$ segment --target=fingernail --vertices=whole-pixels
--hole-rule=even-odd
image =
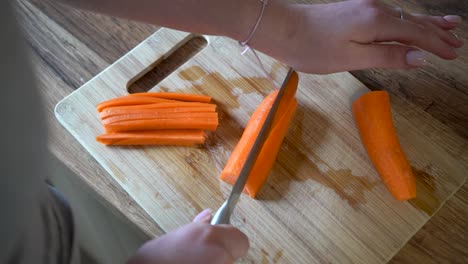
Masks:
[[[445,20],[451,23],[458,24],[462,22],[462,18],[460,16],[456,15],[447,15],[443,17]]]
[[[193,222],[207,222],[211,219],[212,215],[211,209],[205,209],[194,218]]]
[[[424,66],[429,64],[429,58],[428,60],[429,55],[428,53],[423,51],[417,50],[411,50],[407,52],[406,57],[406,62],[408,65],[415,66]]]

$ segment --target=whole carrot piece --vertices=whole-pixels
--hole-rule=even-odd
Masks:
[[[408,200],[416,197],[416,192],[415,179],[412,170],[404,152],[400,146],[392,120],[389,96],[387,92],[383,91],[374,91],[363,95],[353,102],[352,108],[357,127],[359,131],[363,144],[371,160],[379,174],[394,198],[400,201]]]

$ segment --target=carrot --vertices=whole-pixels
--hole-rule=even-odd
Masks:
[[[170,145],[187,146],[204,143],[206,136],[202,130],[158,130],[154,131],[141,131],[121,133],[105,134],[96,137],[97,141],[106,145]]]
[[[149,98],[127,97],[119,97],[109,100],[105,101],[97,105],[96,109],[100,112],[106,108],[111,107],[117,106],[136,105],[154,104],[155,103],[168,102],[168,101],[164,99],[154,98]]]
[[[180,113],[176,112],[176,113],[153,112],[151,113],[136,113],[116,115],[102,120],[103,125],[111,124],[117,122],[123,121],[138,120],[166,119],[179,119],[202,118],[218,118],[218,114],[215,112],[196,112]]]
[[[297,100],[293,99],[285,113],[280,118],[272,129],[262,148],[249,176],[244,189],[245,193],[254,198],[266,180],[272,167],[273,167],[275,161],[283,140],[288,130],[290,124],[294,116],[295,111],[297,108]],[[233,185],[240,173],[243,164],[236,164],[235,155],[230,157],[234,157],[233,161],[233,166],[226,166],[220,176],[221,179],[226,182]],[[255,141],[254,137],[253,141]]]
[[[210,96],[195,94],[176,93],[170,92],[146,92],[144,93],[135,93],[130,95],[130,96],[139,97],[148,97],[148,96],[156,98],[168,99],[181,101],[192,102],[205,102],[207,103],[211,101],[211,97]]]
[[[135,109],[129,109],[128,106],[122,107],[112,107],[104,109],[100,114],[101,119],[105,119],[109,117],[118,115],[127,114],[162,113],[186,113],[209,112],[215,112],[216,105],[212,104],[208,104],[191,106],[185,106],[174,103],[170,103],[174,105],[172,106],[167,105],[162,107],[147,108],[146,106],[152,106],[150,105],[142,105],[142,107]],[[158,105],[165,105],[165,103],[162,103]]]
[[[248,195],[254,198],[266,180],[279,152],[280,147],[297,107],[297,101],[294,96],[297,89],[298,81],[297,73],[293,72],[280,104],[278,106],[277,112],[273,120],[272,127],[268,136],[259,154],[246,183],[244,190]],[[261,128],[269,112],[279,91],[274,91],[263,100],[251,117],[247,125],[241,138],[236,146],[219,178],[230,184],[234,184],[238,177]]]
[[[115,122],[111,124],[103,125],[108,133],[115,132],[135,131],[142,130],[161,130],[184,129],[197,129],[214,131],[218,125],[218,118],[185,118],[181,119],[161,119],[139,120],[135,120]]]
[[[281,112],[282,113],[284,113],[287,109],[295,96],[296,93],[299,80],[298,78],[298,74],[294,71],[291,76],[287,84],[287,86],[279,105],[278,106],[277,113],[281,113],[276,115],[275,116],[272,124],[276,124],[282,116]]]
[[[379,174],[394,198],[400,201],[411,199],[416,197],[416,192],[415,179],[409,163],[399,143],[392,120],[389,97],[388,93],[384,91],[375,91],[363,95],[353,102],[352,108],[357,127],[360,133],[361,139],[366,150],[370,158]]]

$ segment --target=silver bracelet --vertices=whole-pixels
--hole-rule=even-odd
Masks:
[[[247,47],[246,51],[248,49],[248,43],[256,31],[263,17],[264,12],[266,7],[268,3],[268,0],[260,0],[260,1],[262,5],[261,10],[258,17],[256,22],[254,26],[250,32],[247,38],[243,41],[239,41],[239,43],[242,47],[246,47],[247,45]],[[244,54],[245,52],[245,51],[243,52]]]
[[[239,41],[239,43],[242,47],[246,47],[245,48],[241,53],[241,55],[244,55],[248,50],[252,51],[256,59],[262,70],[265,74],[271,83],[274,85],[274,81],[272,77],[265,68],[260,58],[254,49],[249,46],[248,43],[256,31],[263,17],[264,12],[266,7],[268,3],[268,0],[260,0],[261,4],[262,2],[262,7],[256,22],[254,26],[250,32],[247,38],[243,41]]]

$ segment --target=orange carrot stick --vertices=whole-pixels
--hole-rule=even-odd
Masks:
[[[277,113],[281,113],[277,115],[275,115],[275,116],[272,124],[276,124],[281,117],[282,119],[282,114],[286,112],[294,98],[297,90],[298,84],[299,81],[297,72],[294,71],[291,75],[289,80],[288,81],[286,89],[284,92],[282,99],[279,104],[278,106]]]
[[[137,109],[128,109],[128,107],[113,107],[104,109],[100,114],[101,119],[105,119],[112,116],[120,115],[124,114],[153,113],[192,113],[211,112],[215,112],[216,105],[212,104],[208,104],[192,106],[176,106],[179,104],[174,104],[174,106],[162,107],[149,108],[145,108],[141,107]],[[162,105],[166,103],[162,103],[158,105]],[[143,105],[146,106],[151,106],[149,105]]]
[[[288,130],[290,124],[293,119],[295,111],[297,108],[297,100],[293,98],[287,109],[279,118],[280,118],[271,130],[269,135],[262,148],[245,185],[244,192],[247,193],[250,197],[254,198],[268,177],[270,171],[273,166],[281,146],[281,144]],[[236,157],[232,155],[225,168],[222,172],[220,176],[221,179],[226,182],[233,185],[237,179],[244,164],[236,164]],[[242,138],[238,145],[242,143]],[[233,166],[228,166],[232,162]],[[252,141],[256,141],[253,137]],[[250,151],[251,146],[248,150]]]
[[[369,156],[379,174],[394,198],[400,201],[411,199],[416,197],[416,192],[415,179],[409,163],[399,143],[392,120],[389,96],[387,92],[383,91],[375,91],[363,95],[353,102],[352,107],[357,127],[360,133],[363,144],[366,149]]]
[[[154,104],[155,103],[167,102],[167,100],[156,98],[148,98],[142,97],[144,98],[134,97],[127,97],[123,96],[125,97],[120,97],[105,101],[97,105],[96,109],[100,112],[106,108],[111,107],[117,106],[136,105]]]
[[[102,120],[102,124],[106,125],[121,121],[140,120],[165,119],[179,119],[202,118],[218,118],[218,114],[216,112],[200,113],[196,112],[182,113],[175,112],[177,113],[151,112],[153,113],[143,113],[123,114],[110,117]]]
[[[214,131],[218,125],[218,118],[184,118],[182,119],[161,119],[139,120],[121,121],[110,124],[104,125],[105,128],[108,133],[117,132],[135,131],[142,130],[156,130],[163,129],[161,130],[178,129],[197,129]]]
[[[236,180],[245,162],[258,134],[261,130],[261,126],[264,122],[269,111],[273,104],[275,98],[279,91],[274,91],[265,98],[257,108],[250,118],[238,143],[231,154],[229,159],[222,172],[220,176],[220,179],[228,183],[233,184]]]
[[[121,133],[105,134],[96,137],[96,140],[101,143],[107,145],[170,145],[187,146],[204,143],[206,136],[202,130],[157,130],[155,131],[141,131]]]
[[[288,83],[288,86],[278,107],[277,112],[273,120],[272,128],[262,148],[246,183],[244,190],[250,197],[255,197],[257,193],[267,178],[274,163],[284,137],[297,107],[297,101],[295,98],[298,82],[298,75],[294,71]],[[259,132],[279,91],[275,91],[267,96],[261,104],[257,108],[251,117],[238,144],[237,144],[220,176],[221,179],[227,183],[234,184],[237,179],[251,149]]]
[[[145,93],[136,93],[129,95],[131,96],[138,97],[142,96],[143,97],[148,97],[148,96],[156,98],[168,99],[181,101],[194,102],[205,102],[207,103],[211,101],[211,97],[210,96],[195,94],[176,93],[170,92],[147,92]]]

